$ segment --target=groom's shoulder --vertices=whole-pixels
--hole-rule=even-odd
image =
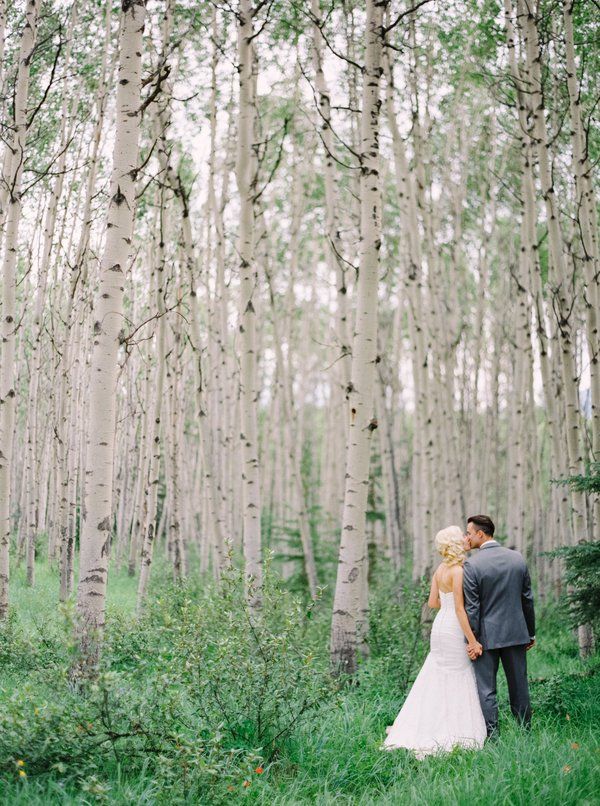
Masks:
[[[509,553],[508,555],[514,562],[525,565],[526,562],[521,552],[517,549],[512,547],[503,546],[501,547],[504,551]]]
[[[492,548],[480,549],[472,553],[465,561],[464,565],[476,566],[482,563],[486,564],[491,561],[498,560],[498,555],[502,556],[505,560],[526,564],[522,555],[518,550],[498,544]]]
[[[518,573],[523,574],[527,571],[527,564],[521,552],[515,548],[506,546],[499,545],[494,553],[495,553],[498,560],[502,559],[499,564],[506,568],[511,568]]]
[[[481,560],[482,552],[479,550],[475,552],[472,552],[465,560],[463,566],[463,570],[475,569],[481,564]]]

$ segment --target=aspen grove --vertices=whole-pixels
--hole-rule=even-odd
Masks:
[[[501,539],[526,555],[542,602],[553,602],[569,589],[563,564],[548,552],[600,538],[600,497],[558,481],[585,475],[600,458],[600,254],[597,211],[598,5],[590,0],[246,0],[199,2],[185,0],[0,0],[0,242],[1,286],[0,403],[0,621],[12,618],[14,574],[35,591],[41,567],[54,579],[46,608],[74,603],[73,632],[79,650],[71,678],[94,676],[101,657],[111,579],[129,578],[139,619],[144,617],[160,577],[181,586],[192,578],[216,584],[241,567],[250,626],[260,624],[266,563],[308,605],[326,595],[331,670],[353,675],[371,651],[370,589],[384,573],[416,583],[433,569],[435,532],[476,512],[492,513]],[[583,656],[593,651],[592,627],[580,623],[577,640]]]

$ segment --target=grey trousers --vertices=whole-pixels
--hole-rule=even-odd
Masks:
[[[528,727],[531,721],[531,710],[527,677],[527,669],[525,644],[494,649],[484,650],[482,655],[474,662],[474,668],[480,702],[486,725],[488,738],[498,732],[497,676],[499,661],[501,661],[508,684],[509,697],[512,713],[522,724]]]

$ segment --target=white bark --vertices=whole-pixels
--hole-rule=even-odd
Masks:
[[[570,282],[563,250],[563,238],[561,230],[553,180],[543,102],[539,44],[535,19],[523,0],[517,0],[517,17],[522,27],[527,68],[528,88],[531,98],[531,113],[533,118],[532,135],[535,151],[538,157],[540,181],[548,225],[550,263],[553,281],[557,288],[555,295],[559,319],[559,338],[561,350],[563,386],[566,406],[567,452],[569,464],[569,473],[574,476],[582,471],[581,429],[578,394],[578,375],[575,360],[575,332],[570,294]],[[585,499],[582,493],[573,490],[570,495],[573,522],[574,538],[578,540],[586,537]]]
[[[155,263],[154,279],[155,307],[158,319],[156,331],[156,362],[155,379],[150,406],[146,438],[149,454],[148,477],[143,479],[145,500],[142,536],[141,561],[137,595],[137,610],[141,611],[147,592],[157,534],[157,514],[158,490],[160,482],[161,448],[165,439],[165,431],[162,427],[163,417],[163,404],[166,364],[166,346],[165,277],[166,262],[165,257],[164,240],[166,236],[167,214],[164,190],[160,195],[159,217],[157,223],[159,232],[158,241],[153,259]]]
[[[262,582],[261,507],[257,417],[257,385],[256,314],[255,295],[257,288],[257,276],[254,253],[254,217],[255,167],[252,150],[254,139],[255,111],[252,44],[253,30],[251,0],[240,0],[238,18],[239,121],[236,174],[240,203],[240,214],[237,249],[240,262],[239,337],[240,365],[242,484],[243,502],[243,541],[246,581],[256,589],[249,602],[252,607],[260,606],[260,589]]]
[[[13,435],[15,428],[16,398],[15,369],[16,326],[16,265],[19,229],[21,218],[21,186],[25,156],[27,129],[27,109],[31,59],[36,40],[39,5],[38,0],[29,0],[20,45],[14,102],[13,138],[8,148],[8,170],[3,175],[8,201],[2,269],[2,310],[1,315],[2,359],[0,369],[0,622],[8,616],[9,564],[9,555],[11,532],[10,489],[12,468]]]
[[[597,203],[587,145],[587,136],[583,125],[580,101],[580,89],[577,74],[574,45],[573,22],[574,0],[563,0],[567,80],[571,126],[572,161],[575,184],[575,213],[578,221],[583,254],[584,276],[583,302],[585,307],[587,344],[590,371],[591,423],[591,453],[595,461],[600,461],[600,338],[599,329],[600,307],[600,252],[598,237]],[[596,495],[592,505],[592,517],[590,525],[590,534],[596,534],[600,524],[600,497]]]
[[[357,649],[366,654],[366,635],[368,623],[366,515],[372,433],[377,426],[374,403],[377,361],[378,287],[379,253],[381,242],[379,167],[379,119],[383,8],[386,2],[367,1],[365,65],[363,79],[360,155],[361,172],[360,179],[360,262],[356,293],[356,314],[352,348],[352,369],[348,397],[348,443],[346,453],[346,483],[330,645],[332,666],[353,673],[356,669]]]
[[[123,0],[119,50],[119,64],[116,107],[117,115],[105,245],[100,269],[99,290],[93,313],[93,342],[91,362],[89,417],[85,467],[86,477],[77,599],[78,627],[82,669],[90,669],[97,661],[100,649],[100,635],[104,625],[109,550],[112,530],[113,508],[112,493],[118,353],[125,325],[122,314],[124,279],[129,266],[135,207],[135,180],[137,168],[141,93],[141,56],[146,9],[144,0]]]

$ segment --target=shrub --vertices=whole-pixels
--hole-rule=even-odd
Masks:
[[[557,673],[546,679],[532,681],[531,686],[532,704],[535,711],[570,719],[576,719],[589,709],[593,699],[597,694],[598,688],[597,684],[600,667],[596,662],[583,671],[574,673]]]
[[[270,759],[275,755],[281,743],[309,713],[325,699],[333,695],[335,688],[328,671],[328,658],[312,643],[307,626],[319,601],[304,605],[302,600],[285,590],[279,578],[272,572],[271,556],[265,562],[261,596],[262,608],[252,615],[244,603],[243,572],[233,568],[224,573],[217,596],[209,592],[196,601],[184,596],[178,600],[173,614],[176,620],[170,627],[173,644],[174,673],[178,676],[189,697],[190,708],[209,733],[221,729],[229,742],[237,746],[260,748]],[[160,622],[165,614],[156,613]]]
[[[261,611],[251,618],[244,600],[242,572],[234,568],[225,573],[219,585],[195,580],[185,585],[164,585],[141,619],[134,621],[112,617],[108,620],[104,650],[97,678],[77,690],[69,685],[68,668],[73,649],[65,635],[61,646],[57,634],[51,663],[45,663],[47,649],[37,656],[32,644],[14,627],[4,635],[4,656],[26,655],[29,661],[28,683],[0,698],[0,776],[8,779],[45,774],[100,781],[109,764],[130,771],[148,770],[168,788],[170,804],[189,797],[196,802],[216,803],[258,778],[284,742],[336,688],[328,672],[327,656],[317,653],[306,628],[318,603],[307,605],[283,590],[266,559]]]
[[[65,663],[68,653],[68,644],[65,630],[35,622],[35,632],[31,635],[24,632],[18,627],[15,611],[9,611],[9,617],[6,622],[0,624],[0,670],[9,672],[14,671],[20,675],[26,671],[49,667],[61,662]]]

